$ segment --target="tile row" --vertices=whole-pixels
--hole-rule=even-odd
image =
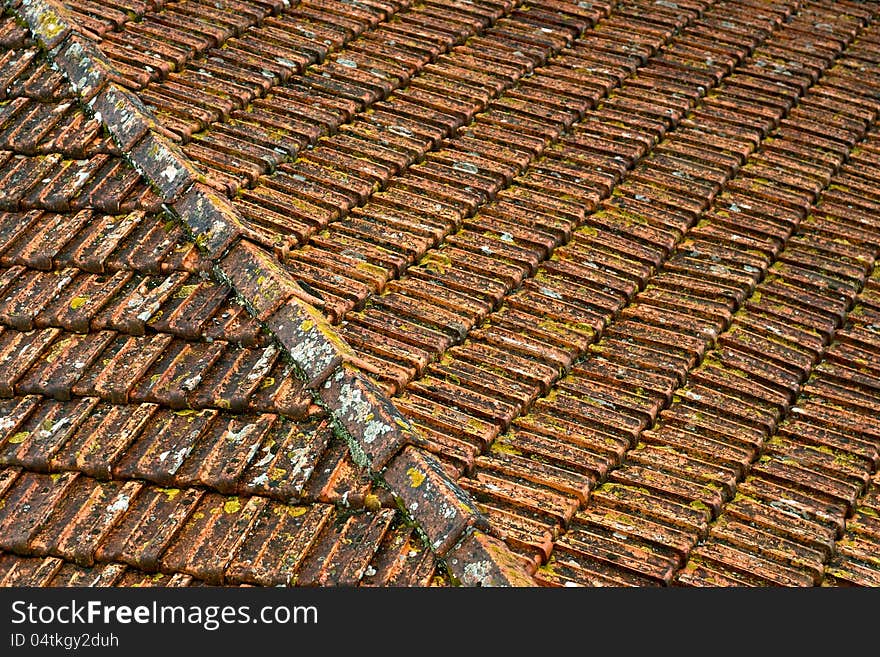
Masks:
[[[68,159],[57,153],[31,156],[15,154],[9,151],[0,151],[0,212],[26,212],[32,210],[43,210],[62,213],[90,210],[111,214],[127,213],[136,211],[157,212],[161,209],[161,199],[122,158],[101,154],[82,160]]]
[[[82,109],[73,101],[63,100],[59,102],[41,102],[22,96],[0,102],[0,151],[11,154],[33,156],[57,154],[73,160],[83,160],[102,157],[106,159],[120,154],[114,144],[102,133],[100,121],[86,117]],[[10,156],[5,154],[4,160]]]
[[[0,105],[18,99],[30,99],[46,103],[60,103],[73,97],[73,92],[62,74],[52,69],[40,54],[38,49],[17,41],[0,47]],[[0,29],[3,33],[11,31],[7,24],[15,22],[11,16],[5,15],[0,19],[3,25]]]
[[[93,273],[72,267],[42,271],[14,265],[0,268],[0,324],[21,331],[40,329],[60,329],[77,333],[97,331],[119,331],[128,335],[141,336],[158,332],[187,340],[202,341],[222,340],[251,347],[267,345],[267,338],[261,334],[259,325],[235,302],[227,286],[215,283],[203,275],[178,271],[165,274],[150,275],[121,270],[115,272]]]
[[[98,479],[118,481],[141,480],[168,487],[198,486],[229,495],[259,495],[283,501],[340,503],[355,508],[379,503],[365,498],[372,493],[367,472],[352,461],[345,443],[334,437],[329,421],[314,410],[311,418],[299,410],[297,419],[275,413],[247,413],[235,415],[213,409],[173,411],[152,403],[111,404],[92,397],[60,401],[29,395],[0,401],[4,414],[0,443],[1,465],[46,473],[81,473]]]
[[[141,482],[102,482],[80,474],[45,475],[6,468],[0,476],[4,486],[0,516],[0,547],[6,554],[0,557],[0,577],[11,584],[46,585],[71,573],[79,582],[90,576],[75,569],[87,569],[99,584],[121,583],[132,569],[131,579],[163,585],[190,584],[189,578],[211,585],[253,584],[267,586],[425,586],[432,582],[436,572],[433,555],[422,545],[420,539],[388,509],[354,512],[328,504],[294,505],[256,496],[227,496],[197,488],[161,488]]]
[[[74,1],[63,2],[63,5],[74,19],[79,27],[86,30],[95,38],[99,38],[108,31],[123,29],[126,23],[143,20],[149,13],[158,11],[165,5],[176,0],[92,0]],[[238,5],[242,6],[252,3],[245,2]]]
[[[184,574],[169,576],[160,573],[152,574],[119,564],[101,564],[90,567],[84,567],[57,557],[27,557],[4,552],[0,556],[0,586],[61,587],[102,587],[107,586],[130,587],[179,587],[204,585],[198,580],[194,580],[191,575]]]
[[[138,210],[125,214],[105,214],[88,210],[73,213],[33,211],[0,213],[0,265],[46,271],[58,271],[70,268],[94,274],[113,274],[125,271],[156,275],[176,272],[205,273],[210,265],[178,225],[169,222],[161,215]]]
[[[301,416],[311,410],[310,397],[296,377],[292,366],[273,344],[258,348],[217,340],[189,342],[165,333],[152,333],[139,337],[104,329],[85,334],[72,333],[54,328],[27,331],[5,328],[0,333],[0,371],[4,376],[0,392],[3,397],[35,394],[62,400],[78,397],[95,396],[114,403],[151,402],[175,409],[210,408],[243,411],[248,409]]]

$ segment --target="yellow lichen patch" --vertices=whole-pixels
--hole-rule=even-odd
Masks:
[[[492,444],[491,449],[492,453],[498,453],[518,456],[522,456],[522,452],[516,448],[499,440]]]
[[[50,363],[54,362],[67,346],[72,342],[73,338],[71,337],[67,337],[55,343],[44,358],[45,362]]]
[[[421,486],[424,482],[426,478],[425,474],[421,472],[414,467],[410,467],[406,472],[406,473],[410,480],[412,488],[417,488]]]
[[[64,23],[59,21],[57,16],[48,11],[44,11],[38,15],[39,24],[37,29],[42,35],[43,39],[50,40],[66,29]]]
[[[486,513],[485,509],[481,507],[479,510],[474,508],[468,504],[462,501],[458,501],[456,505],[458,509],[466,515],[472,515],[478,513]]]
[[[466,427],[470,429],[475,432],[480,432],[483,430],[484,426],[480,421],[474,418],[470,418],[465,423]]]
[[[365,261],[359,261],[353,266],[356,270],[373,274],[383,274],[384,270],[382,267],[373,264]]]
[[[89,299],[87,296],[75,296],[71,301],[69,305],[70,309],[74,310],[78,309],[87,303],[88,303]]]
[[[367,494],[364,499],[364,507],[369,511],[378,511],[381,507],[381,501],[379,497],[374,494]]]
[[[241,508],[241,505],[238,498],[233,498],[225,502],[224,507],[224,511],[228,514],[233,514],[239,512]]]
[[[158,492],[165,494],[168,500],[172,501],[180,494],[181,490],[176,488],[159,488]]]
[[[198,284],[188,284],[180,287],[174,294],[174,298],[181,299],[186,298],[190,296],[194,293],[198,286]]]
[[[30,431],[20,431],[9,438],[8,441],[11,444],[19,444],[23,442],[27,439],[30,434]]]
[[[425,255],[419,264],[426,269],[434,273],[441,274],[445,273],[448,268],[452,263],[450,258],[444,254],[434,251],[432,251]]]
[[[584,234],[590,236],[595,236],[598,234],[598,230],[595,227],[587,225],[579,227],[578,232],[580,234]]]

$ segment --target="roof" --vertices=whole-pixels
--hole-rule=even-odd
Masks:
[[[9,0],[0,27],[0,580],[5,585],[573,586],[878,586],[880,423],[880,194],[879,4],[872,2],[721,0],[544,1],[268,0]]]

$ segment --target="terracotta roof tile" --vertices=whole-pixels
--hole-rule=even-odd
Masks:
[[[159,403],[178,410],[190,407],[189,398],[207,372],[220,357],[226,347],[225,343],[218,341],[209,343],[185,343],[173,342],[163,355],[130,392],[129,398],[136,402],[144,402]]]
[[[67,473],[59,475],[50,475],[26,472],[19,477],[14,485],[6,494],[4,498],[5,503],[0,523],[3,527],[2,549],[27,554],[30,541],[38,532],[51,514],[55,504],[66,496],[77,477],[78,473]]]
[[[115,334],[109,330],[87,334],[66,334],[59,336],[42,356],[16,384],[16,393],[21,394],[38,394],[64,401],[71,399],[73,387],[82,375],[83,371],[95,361],[103,350],[115,338]]]
[[[282,357],[277,359],[271,370],[259,381],[259,385],[252,393],[248,401],[248,408],[255,410],[265,410],[279,413],[294,418],[304,417],[314,413],[314,405],[302,383],[293,377],[294,367]],[[212,402],[219,407],[225,407],[225,400],[221,398]],[[261,363],[263,356],[267,355],[268,352],[261,352],[257,364]],[[230,409],[234,406],[235,399],[230,399]],[[204,392],[209,390],[207,381],[204,385]],[[254,368],[259,369],[256,364]]]
[[[350,454],[348,444],[343,441],[332,441],[315,464],[312,476],[302,494],[304,498],[357,509],[364,508],[372,487],[368,472]]]
[[[0,495],[5,495],[6,493],[16,481],[16,480],[23,470],[19,467],[5,466],[0,471]]]
[[[267,502],[266,498],[254,497],[244,499],[230,498],[208,493],[193,508],[191,514],[164,552],[159,563],[160,569],[170,572],[184,572],[212,583],[221,583],[228,565]]]
[[[335,521],[333,506],[323,505],[310,507],[285,505],[272,502],[262,508],[253,530],[229,566],[228,575],[232,581],[242,581],[268,586],[289,585],[297,581],[305,557],[316,545],[325,528]]]
[[[3,329],[5,330],[0,338],[2,361],[0,365],[0,372],[3,376],[4,383],[0,388],[0,392],[5,397],[12,397],[16,394],[14,384],[33,365],[48,346],[59,334],[58,329],[50,329],[38,331],[24,332]]]
[[[117,581],[115,585],[121,587],[178,587],[197,586],[204,585],[187,574],[177,573],[171,576],[167,576],[162,573],[149,574],[135,569],[129,568],[123,574],[121,578]]]
[[[131,501],[139,492],[143,484],[139,482],[116,483],[98,483],[85,478],[79,478],[65,496],[63,503],[57,505],[55,510],[29,544],[29,548],[35,552],[52,554],[85,566],[93,566],[95,547],[128,509]]]
[[[40,406],[31,410],[27,420],[17,425],[15,433],[7,436],[3,443],[0,459],[5,464],[26,466],[29,470],[46,471],[51,458],[73,435],[94,407],[97,400],[93,398],[84,398],[74,403],[69,404],[52,400],[43,401]]]
[[[138,478],[156,482],[165,485],[172,485],[176,480],[176,474],[200,437],[218,414],[214,410],[188,411],[160,412],[154,419],[113,463],[112,469],[114,478]]]
[[[64,564],[63,560],[56,557],[48,557],[44,559],[23,557],[8,553],[3,553],[0,559],[2,574],[0,581],[4,587],[23,586],[48,586]]]
[[[663,582],[647,577],[641,576],[606,565],[597,560],[591,559],[588,552],[579,563],[577,556],[572,556],[560,550],[559,554],[551,558],[545,565],[538,569],[535,575],[537,581],[544,586],[581,586],[600,587],[604,586],[621,587],[626,586],[635,587],[660,586]]]
[[[132,408],[99,404],[91,409],[89,414],[54,454],[49,462],[49,468],[53,470],[63,470],[80,471],[97,478],[109,478],[111,474],[111,466],[135,439],[139,432],[143,430],[157,409],[154,405],[143,405]]]
[[[298,575],[297,584],[307,586],[352,586],[360,580],[370,566],[370,562],[379,546],[378,541],[388,529],[393,518],[393,511],[383,510],[376,513],[357,514],[351,515],[347,519],[340,517],[332,524],[328,524],[323,534],[318,536],[311,558],[305,560]]]
[[[569,563],[581,565],[584,561],[601,572],[606,563],[623,578],[637,577],[660,584],[667,584],[671,581],[674,561],[668,553],[658,546],[641,544],[638,539],[630,536],[622,540],[611,531],[609,535],[598,528],[580,528],[569,533],[557,543],[558,554],[557,559],[567,559]],[[608,557],[613,554],[613,558]]]
[[[440,554],[447,552],[466,530],[472,527],[485,526],[485,520],[478,514],[466,492],[456,486],[446,485],[447,475],[440,464],[430,456],[413,447],[406,447],[387,466],[385,477],[402,507],[421,520],[421,525],[432,550]]]
[[[432,585],[437,569],[436,564],[430,551],[426,549],[417,535],[410,529],[404,527],[388,532],[374,559],[365,570],[361,586],[378,586],[411,587]]]
[[[766,586],[811,586],[814,582],[814,576],[804,568],[796,568],[785,566],[738,549],[719,543],[714,543],[709,547],[698,549],[699,563],[707,563],[711,566],[718,567],[729,572],[733,571],[734,576],[744,573],[751,585]]]
[[[48,585],[54,587],[100,587],[119,586],[119,582],[126,572],[126,567],[121,564],[101,564],[91,567],[83,567],[77,564],[65,562]]]
[[[205,494],[200,489],[162,489],[146,485],[130,504],[128,512],[110,531],[97,549],[96,558],[102,561],[120,561],[149,572],[157,570],[159,558]]]
[[[273,424],[271,432],[263,441],[241,474],[238,484],[240,492],[245,493],[270,495],[289,500],[296,500],[302,496],[306,485],[318,466],[318,462],[332,440],[330,429],[326,421],[320,421],[302,426],[289,422],[278,421]]]

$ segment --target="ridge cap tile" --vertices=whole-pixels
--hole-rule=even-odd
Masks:
[[[468,494],[451,479],[433,455],[412,445],[425,442],[384,391],[360,370],[370,364],[361,360],[312,305],[320,305],[320,300],[310,295],[270,252],[244,238],[243,219],[235,207],[207,186],[207,179],[160,125],[138,97],[116,82],[125,79],[95,44],[101,39],[77,24],[69,9],[55,0],[25,0],[5,5],[26,22],[54,68],[64,74],[85,108],[104,125],[127,162],[150,184],[163,202],[162,210],[180,222],[189,236],[214,264],[213,273],[221,283],[229,283],[247,309],[279,343],[296,366],[295,371],[318,402],[329,409],[336,428],[345,438],[353,458],[396,492],[386,476],[386,464],[414,462],[431,477],[432,491],[458,505],[452,522],[441,532],[430,524],[438,520],[423,505],[413,517],[425,536],[434,537],[429,544],[437,555],[449,549],[469,527],[487,528],[487,523]],[[505,575],[514,559],[502,542],[490,550],[479,539],[472,551],[493,574],[481,578],[510,583],[525,580]],[[464,584],[483,581],[478,576],[457,577]]]
[[[47,49],[52,49],[63,41],[71,32],[69,11],[62,4],[53,0],[21,0],[18,7],[14,7],[22,16],[32,31]],[[6,2],[7,7],[15,3]]]
[[[478,530],[470,530],[465,536],[446,556],[445,562],[455,581],[466,586],[491,587],[533,587],[537,585],[533,575],[536,563],[516,555],[508,549],[503,541]]]

